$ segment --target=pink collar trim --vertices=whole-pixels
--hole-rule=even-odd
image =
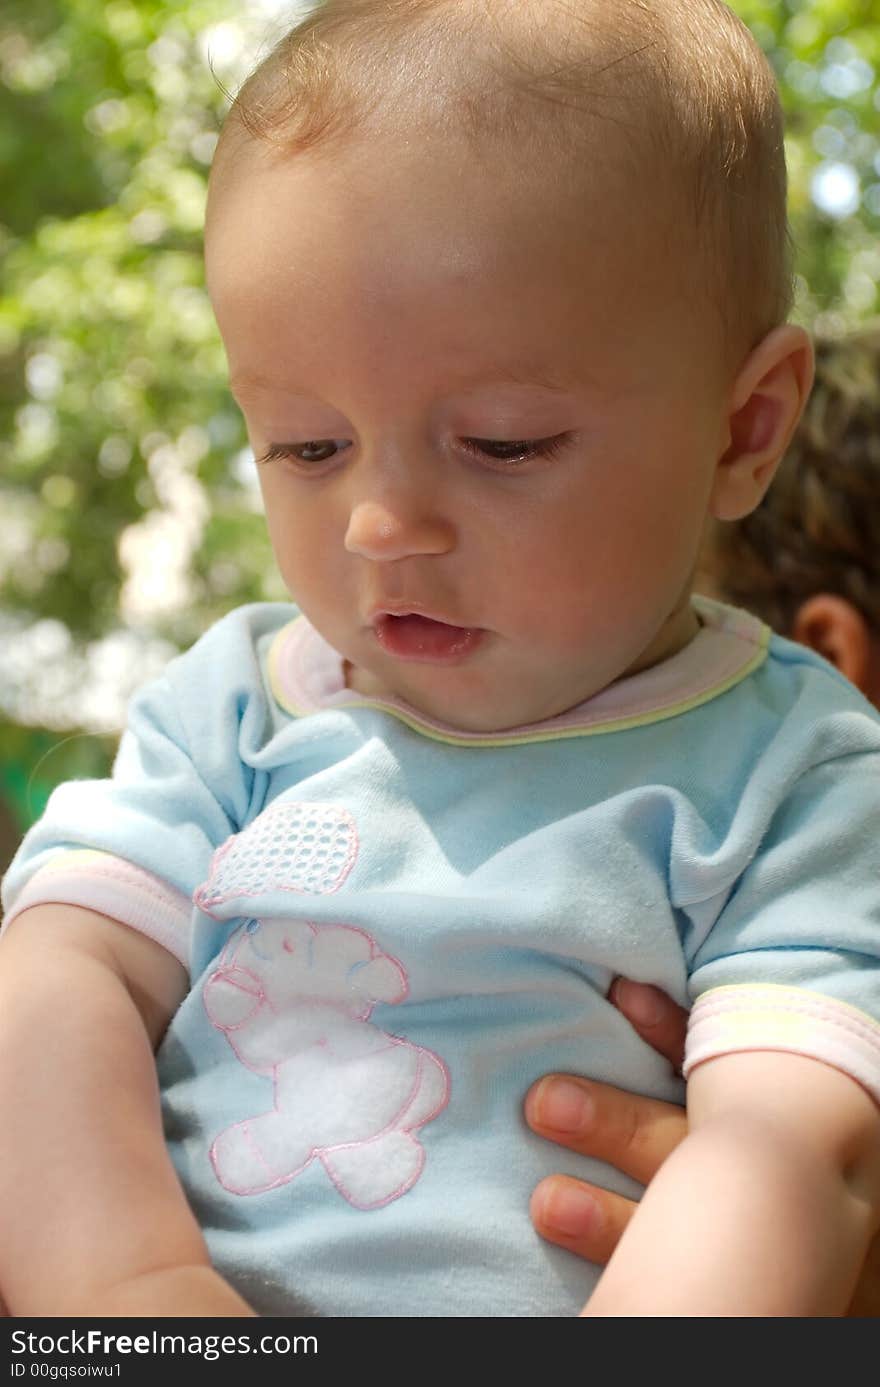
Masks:
[[[673,717],[714,698],[745,678],[765,660],[771,631],[750,613],[697,596],[692,601],[702,624],[699,633],[681,652],[654,667],[613,683],[589,700],[550,720],[494,733],[469,733],[429,718],[399,699],[369,699],[345,687],[343,660],[301,615],[279,631],[269,652],[269,674],[273,695],[285,710],[297,717],[324,710],[366,707],[384,710],[431,738],[457,744],[501,745],[615,731]]]

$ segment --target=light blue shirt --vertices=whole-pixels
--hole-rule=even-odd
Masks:
[[[880,882],[876,842],[880,813],[880,718],[852,687],[816,655],[774,636],[747,614],[701,601],[702,631],[685,651],[545,725],[487,737],[455,733],[396,703],[376,704],[345,690],[340,659],[288,605],[256,605],[231,613],[134,700],[112,780],[62,786],[24,842],[3,884],[9,916],[42,899],[86,904],[148,933],[186,962],[193,983],[158,1052],[167,1142],[216,1264],[262,1314],[450,1316],[576,1315],[599,1272],[539,1239],[528,1220],[528,1196],[541,1178],[560,1169],[636,1195],[626,1177],[539,1140],[523,1124],[522,1101],[531,1082],[550,1070],[576,1071],[663,1099],[682,1100],[682,1084],[605,999],[617,973],[658,984],[684,1005],[703,998],[700,1060],[730,1048],[794,1048],[833,1064],[880,1092]]]

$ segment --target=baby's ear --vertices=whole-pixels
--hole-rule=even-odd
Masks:
[[[751,352],[738,373],[731,393],[728,417],[728,445],[718,462],[710,505],[711,512],[718,520],[733,521],[749,514],[761,501],[796,428],[812,386],[814,366],[812,346],[807,333],[799,327],[787,323],[771,331]]]

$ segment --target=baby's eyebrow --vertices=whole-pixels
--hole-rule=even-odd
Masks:
[[[472,388],[491,387],[499,385],[510,385],[541,389],[553,393],[568,393],[576,386],[575,380],[552,376],[539,368],[531,369],[527,366],[507,368],[499,372],[494,372],[479,381],[475,381]]]
[[[280,381],[274,381],[262,375],[255,373],[244,372],[230,376],[229,387],[233,394],[248,393],[257,390],[273,391],[277,393],[297,393],[291,391],[288,385]]]
[[[585,382],[548,373],[544,368],[533,368],[524,363],[473,375],[449,382],[443,392],[448,395],[477,393],[511,386],[526,389],[535,389],[552,394],[570,394]],[[236,398],[262,392],[293,396],[301,394],[287,382],[272,379],[258,372],[242,371],[229,376],[229,388]]]

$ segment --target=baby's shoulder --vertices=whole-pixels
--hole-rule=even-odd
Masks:
[[[851,682],[821,656],[788,638],[769,633],[766,658],[743,683],[724,713],[724,750],[719,750],[715,770],[723,761],[736,788],[729,806],[734,817],[751,794],[761,804],[779,803],[808,793],[821,798],[833,786],[846,785],[854,799],[865,796],[865,807],[874,815],[880,814],[880,713]],[[731,769],[731,758],[739,762],[739,770]]]
[[[843,752],[850,754],[863,742],[865,750],[880,749],[880,711],[832,664],[815,651],[775,633],[771,633],[768,643],[767,661],[754,675],[759,697],[771,700],[771,705],[777,709],[780,723],[791,732],[798,728],[806,735],[815,736],[818,732],[830,745],[839,740]]]
[[[241,749],[243,736],[248,746],[261,744],[275,730],[267,669],[269,651],[279,632],[299,615],[296,608],[286,603],[253,603],[232,610],[207,629],[189,648],[172,659],[158,679],[142,687],[130,702],[127,727],[142,736],[151,726],[160,726],[200,754],[229,754],[230,745]]]
[[[216,677],[239,678],[241,671],[235,662],[250,653],[258,663],[264,658],[264,652],[280,631],[299,616],[298,609],[290,603],[276,602],[255,602],[238,607],[227,613],[207,628],[191,646],[173,661],[170,668],[188,671],[209,662]]]
[[[162,679],[177,699],[207,699],[213,702],[224,702],[229,698],[241,697],[264,686],[268,653],[279,632],[299,615],[297,608],[288,603],[264,602],[243,605],[227,613],[205,630],[191,646],[173,658],[165,668]]]

